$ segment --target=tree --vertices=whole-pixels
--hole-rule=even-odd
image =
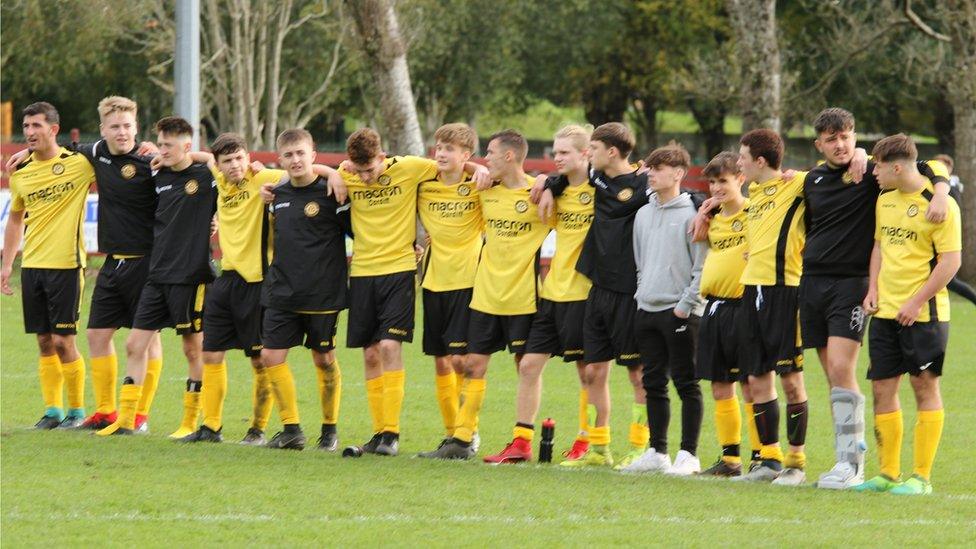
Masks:
[[[388,150],[397,154],[424,155],[425,151],[411,87],[406,45],[401,34],[393,2],[389,0],[343,0],[357,34],[357,43],[367,62],[367,69],[372,76],[379,95],[379,110],[382,116],[382,132],[386,137]]]
[[[741,111],[743,119],[743,132],[763,126],[780,132],[782,77],[780,53],[777,34],[776,0],[726,0],[735,34],[737,55],[741,72]]]

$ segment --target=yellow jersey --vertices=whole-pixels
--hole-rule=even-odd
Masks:
[[[582,250],[586,236],[594,217],[594,195],[593,188],[585,183],[568,186],[556,200],[556,217],[555,221],[556,241],[556,250],[551,260],[549,272],[543,282],[540,297],[555,302],[565,302],[585,300],[591,287],[591,280],[576,270],[576,265]]]
[[[742,275],[747,263],[745,257],[748,247],[746,228],[749,202],[747,200],[741,210],[732,215],[724,215],[720,212],[712,218],[708,231],[709,251],[703,266],[700,287],[700,294],[705,297],[734,299],[742,296],[744,287],[741,281]]]
[[[375,276],[410,271],[416,268],[414,245],[416,237],[417,202],[419,182],[435,178],[437,174],[436,161],[413,156],[399,156],[385,159],[385,168],[375,183],[365,184],[358,175],[339,169],[346,184],[351,205],[351,215],[354,238],[350,277]]]
[[[83,267],[87,264],[84,237],[84,220],[86,200],[89,189],[95,178],[95,172],[86,157],[61,147],[56,156],[48,160],[38,160],[34,153],[30,154],[10,177],[11,211],[25,211],[25,231],[22,264],[23,268],[67,269]]]
[[[473,287],[483,241],[483,222],[479,194],[475,185],[465,173],[461,182],[450,185],[443,183],[439,176],[433,179],[421,182],[419,190],[418,207],[421,222],[430,236],[431,244],[427,254],[422,287],[428,290],[440,292],[469,288]]]
[[[752,182],[749,186],[749,206],[747,216],[748,259],[741,280],[745,285],[775,285],[798,286],[802,271],[802,256],[805,240],[803,185],[807,172],[797,172],[790,181],[779,177],[760,183]]]
[[[263,169],[255,174],[249,167],[242,180],[237,183],[228,182],[220,170],[212,169],[218,192],[217,213],[219,225],[218,238],[222,256],[221,263],[222,271],[234,270],[248,283],[261,282],[272,257],[272,240],[269,209],[260,195],[261,187],[267,184],[277,184],[286,172],[282,170]]]
[[[531,187],[535,179],[527,175],[525,187],[513,189],[501,185],[497,185],[480,193],[480,197],[485,229],[485,243],[476,276],[470,308],[489,314],[510,316],[536,313],[538,287],[538,254],[543,242],[551,230],[550,225],[541,221],[529,199]]]
[[[875,316],[879,318],[894,319],[900,309],[927,281],[940,254],[962,250],[960,211],[955,200],[948,200],[948,214],[944,223],[933,223],[926,220],[925,215],[934,190],[933,183],[929,182],[918,192],[909,194],[896,190],[884,191],[877,200],[875,239],[879,242],[881,253],[881,266],[878,281],[879,309]],[[950,321],[950,304],[947,290],[943,288],[921,309],[917,322]]]

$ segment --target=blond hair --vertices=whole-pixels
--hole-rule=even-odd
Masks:
[[[98,111],[100,120],[104,121],[105,118],[114,113],[126,113],[131,112],[135,118],[137,114],[137,103],[129,98],[118,96],[110,96],[102,99],[98,105]]]
[[[578,151],[583,151],[587,150],[593,127],[588,125],[584,126],[572,124],[564,127],[557,131],[554,136],[554,140],[561,139],[568,139]]]
[[[474,152],[478,146],[478,138],[476,133],[471,127],[466,124],[460,123],[450,123],[444,125],[437,129],[434,136],[435,141],[455,145],[467,150],[469,152]]]

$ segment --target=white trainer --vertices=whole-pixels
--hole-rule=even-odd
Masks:
[[[694,455],[684,450],[680,450],[677,454],[673,464],[666,472],[668,475],[687,476],[700,473],[701,469],[700,460]]]
[[[806,476],[804,470],[798,468],[786,467],[779,475],[776,479],[772,481],[772,485],[785,486],[801,486],[806,480]]]
[[[859,471],[857,465],[847,462],[838,462],[831,470],[820,475],[817,484],[818,488],[843,490],[860,484],[864,482],[864,474],[863,469]]]
[[[650,448],[620,471],[624,473],[635,473],[666,472],[671,468],[671,461],[669,455],[658,453],[654,448]]]

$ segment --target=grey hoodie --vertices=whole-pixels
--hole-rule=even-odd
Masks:
[[[688,232],[696,213],[690,194],[682,193],[665,204],[660,204],[657,193],[651,193],[647,204],[637,212],[633,227],[633,242],[638,286],[634,297],[640,310],[654,312],[675,309],[700,316],[704,305],[699,295],[699,287],[703,264],[708,250],[707,243],[701,242],[695,243]]]

